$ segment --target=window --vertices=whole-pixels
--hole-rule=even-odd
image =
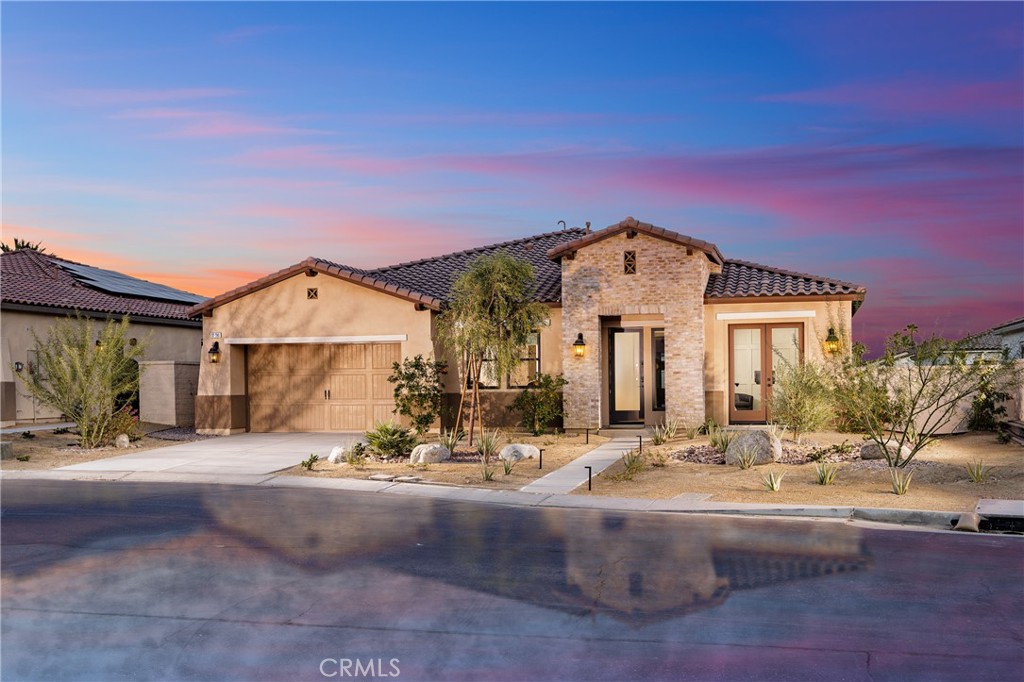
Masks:
[[[318,300],[318,288],[307,288],[307,300]]]
[[[665,377],[666,369],[665,340],[665,331],[662,329],[652,329],[653,342],[652,346],[654,359],[654,387],[653,410],[665,410],[666,402]]]
[[[524,347],[519,366],[508,376],[508,388],[524,388],[534,384],[540,371],[540,333],[531,333],[528,338],[527,343]]]
[[[624,251],[624,274],[636,274],[637,265],[636,260],[636,251]]]
[[[494,389],[499,388],[499,378],[494,368],[493,358],[488,355],[483,358],[480,372],[479,385],[480,389]]]

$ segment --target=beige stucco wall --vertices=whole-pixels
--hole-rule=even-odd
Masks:
[[[30,352],[35,346],[32,330],[41,339],[46,339],[57,318],[48,314],[3,310],[0,314],[0,327],[2,333],[3,365],[3,382],[13,382],[16,397],[14,415],[17,422],[56,421],[60,415],[25,396],[22,385],[13,375],[10,365],[16,362],[24,363],[23,372],[28,371]],[[143,360],[164,360],[199,361],[201,331],[195,327],[185,327],[132,322],[127,335],[147,344]],[[97,336],[105,321],[92,319],[91,324]]]
[[[215,308],[211,316],[203,318],[204,357],[201,363],[196,409],[196,427],[203,433],[230,433],[244,430],[246,377],[245,346],[239,339],[261,338],[315,339],[325,337],[346,337],[405,336],[401,342],[401,357],[412,357],[418,354],[435,358],[435,348],[432,340],[433,314],[428,310],[417,310],[413,302],[322,273],[313,278],[300,274]],[[212,341],[211,333],[218,333],[222,356],[220,363],[210,363],[206,355]],[[317,300],[307,299],[307,288],[318,288]]]
[[[718,304],[710,303],[704,306],[705,354],[704,367],[708,416],[721,424],[728,423],[729,339],[729,326],[737,324],[782,323],[802,323],[804,327],[804,360],[821,361],[824,355],[823,344],[831,325],[843,339],[844,352],[849,352],[852,309],[852,301],[813,301],[762,302]],[[753,314],[753,318],[737,319],[719,319],[719,315],[728,313]]]
[[[602,318],[619,318],[624,315],[662,316],[666,333],[666,418],[701,422],[704,417],[704,336],[703,293],[713,266],[703,252],[664,240],[639,233],[631,240],[624,232],[583,247],[573,258],[562,258],[562,348],[568,349],[581,331],[587,344],[587,352],[584,358],[569,357],[564,363],[564,374],[569,381],[564,394],[568,416],[566,427],[576,429],[601,427],[607,411],[607,398],[602,378],[602,366],[607,360]],[[637,274],[624,274],[623,253],[635,250],[637,258]],[[648,423],[661,416],[647,410],[645,416]]]
[[[141,368],[139,416],[141,421],[183,427],[193,427],[195,422],[195,399],[200,366],[199,362],[167,361],[144,361],[139,363]]]

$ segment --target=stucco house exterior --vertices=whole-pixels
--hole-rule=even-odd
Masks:
[[[192,425],[201,346],[201,322],[188,314],[189,309],[204,298],[180,290],[28,249],[0,253],[0,343],[2,380],[0,398],[0,424],[59,422],[61,415],[26,395],[14,374],[36,372],[34,333],[44,340],[57,319],[78,313],[94,322],[97,333],[107,319],[129,318],[131,339],[146,341],[140,390],[140,416],[144,421],[181,426]]]
[[[599,231],[574,228],[372,270],[355,268],[313,257],[195,306],[189,313],[203,316],[204,354],[196,403],[196,426],[202,433],[225,434],[248,431],[359,431],[393,417],[392,386],[387,381],[392,362],[420,354],[450,361],[436,337],[436,319],[456,278],[477,256],[502,250],[533,265],[537,280],[536,299],[550,306],[550,319],[525,350],[520,371],[484,381],[485,416],[492,424],[513,419],[504,408],[537,372],[565,375],[566,429],[649,425],[676,418],[693,422],[712,417],[721,424],[762,423],[771,418],[766,402],[780,357],[792,362],[821,357],[831,329],[841,335],[866,294],[860,285],[726,258],[714,244],[629,218]],[[462,378],[448,373],[446,390],[454,401]]]

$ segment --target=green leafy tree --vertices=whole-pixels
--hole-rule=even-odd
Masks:
[[[394,397],[396,406],[393,411],[409,418],[417,434],[421,435],[431,426],[441,413],[444,395],[443,376],[447,370],[446,362],[426,360],[421,354],[411,359],[407,358],[401,363],[393,362],[392,373],[387,380],[394,385]]]
[[[833,378],[833,400],[853,422],[863,427],[868,439],[879,445],[890,467],[904,467],[931,441],[939,430],[981,391],[1007,391],[1020,382],[1020,375],[1005,358],[994,360],[981,359],[971,352],[967,341],[949,341],[937,336],[922,340],[918,339],[916,326],[910,325],[888,338],[883,358],[867,363],[856,355],[835,366]]]
[[[480,410],[479,386],[485,360],[490,364],[490,371],[496,376],[507,375],[518,365],[529,335],[548,319],[547,307],[533,300],[535,281],[532,265],[501,252],[476,258],[455,282],[451,292],[451,301],[439,317],[438,326],[441,342],[453,356],[459,358],[462,381],[460,405],[456,418],[455,430],[460,429],[464,410],[468,407],[468,443],[472,446],[476,421],[482,433],[483,425]]]
[[[110,320],[102,327],[98,339],[94,339],[92,327],[88,319],[78,315],[57,320],[44,342],[33,332],[36,354],[36,364],[29,373],[16,373],[29,395],[40,402],[62,413],[78,426],[82,447],[91,448],[110,443],[118,434],[114,432],[119,422],[118,413],[133,401],[138,392],[140,372],[137,362],[144,352],[146,344],[129,345],[129,321],[123,317],[120,322]]]
[[[568,383],[561,374],[556,376],[540,373],[532,383],[519,394],[508,409],[517,412],[521,415],[521,424],[535,435],[540,435],[545,432],[550,424],[557,419],[564,417],[562,391],[563,387]]]

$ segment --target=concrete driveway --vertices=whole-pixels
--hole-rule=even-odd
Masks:
[[[211,438],[62,467],[59,471],[98,472],[157,472],[195,474],[235,474],[250,475],[269,474],[294,466],[314,453],[325,459],[333,447],[339,445],[348,446],[361,438],[360,433],[248,433],[236,435]]]

